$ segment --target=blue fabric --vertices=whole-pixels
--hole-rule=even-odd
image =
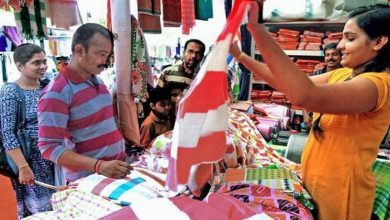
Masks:
[[[140,177],[133,179],[121,185],[116,189],[109,195],[109,198],[115,200],[119,199],[119,197],[127,191],[130,190],[137,185],[146,181],[142,178],[138,178]]]
[[[248,100],[250,97],[249,90],[251,82],[251,74],[249,70],[243,65],[239,62],[239,67],[241,71],[240,80],[240,93],[238,99],[241,100]],[[241,42],[242,47],[242,51],[248,55],[251,56],[251,44],[252,38],[250,33],[247,29],[246,25],[242,25],[240,28],[242,41]]]
[[[54,185],[54,166],[52,162],[42,159],[41,155],[38,149],[37,144],[38,129],[37,122],[37,105],[40,89],[35,90],[23,90],[26,98],[26,129],[32,139],[31,156],[27,161],[34,174],[36,180],[52,185]],[[35,213],[52,210],[49,199],[54,191],[37,185],[22,185],[15,179],[11,179],[13,187],[16,193],[18,217],[19,219]],[[1,106],[0,107],[1,123],[4,147],[9,150],[19,147],[19,142],[14,132],[16,121],[17,100],[19,99],[15,86],[11,84],[5,84],[1,90],[0,99]]]
[[[232,8],[232,0],[225,0],[225,13],[226,17],[228,17]]]

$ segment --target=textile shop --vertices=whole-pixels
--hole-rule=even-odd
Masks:
[[[153,140],[150,148],[138,154],[132,161],[133,171],[124,179],[112,179],[96,173],[69,183],[65,190],[56,186],[48,186],[57,190],[51,198],[52,211],[34,214],[24,219],[143,219],[163,216],[180,219],[244,219],[252,217],[263,219],[316,219],[316,205],[303,183],[301,157],[312,126],[310,113],[304,109],[291,103],[285,94],[273,88],[262,79],[256,76],[227,51],[233,36],[238,39],[242,52],[255,60],[263,61],[262,55],[256,47],[247,26],[246,5],[252,1],[225,0],[222,6],[214,0],[137,0],[137,13],[130,18],[138,21],[139,26],[133,26],[133,20],[124,25],[129,25],[131,30],[127,47],[114,50],[115,57],[121,57],[125,48],[131,48],[130,63],[129,68],[124,72],[116,68],[118,59],[100,75],[109,89],[130,90],[131,98],[124,106],[117,105],[117,109],[130,108],[129,115],[118,115],[119,121],[130,124],[119,127],[125,139],[136,143],[139,139],[139,123],[147,116],[148,88],[155,87],[163,66],[172,64],[183,57],[183,35],[191,36],[199,22],[215,18],[216,10],[225,10],[224,26],[211,44],[205,60],[191,86],[180,103],[182,116],[177,116],[174,130],[160,135]],[[299,0],[294,2],[295,12],[291,14],[291,6],[277,0],[267,0],[261,13],[267,30],[298,68],[309,75],[326,67],[324,49],[327,44],[341,42],[347,12],[365,4],[350,0],[339,1]],[[14,14],[16,26],[0,25],[0,46],[1,84],[14,81],[19,75],[12,58],[14,48],[21,43],[31,42],[44,47],[48,58],[47,80],[53,79],[70,58],[71,39],[74,31],[71,27],[84,23],[76,0],[42,0],[18,2],[0,0],[0,14],[6,11]],[[378,156],[372,167],[375,178],[375,199],[372,211],[372,219],[390,219],[390,135],[386,134],[379,148]],[[104,1],[107,10],[105,26],[115,32],[123,11],[116,3],[131,11],[127,0],[111,1]],[[160,35],[167,28],[175,28],[180,32],[175,38],[177,45],[156,44],[147,40],[149,34]],[[206,146],[200,146],[205,132],[223,132],[223,138],[216,139]],[[7,211],[0,207],[0,216],[15,218],[5,215],[13,207],[9,198],[0,197],[1,204],[7,203]],[[195,138],[194,151],[186,152],[186,148],[179,145],[191,137]],[[209,75],[218,72],[230,72],[230,77],[215,78],[211,81]],[[192,120],[191,124],[183,122],[192,113],[203,115],[201,120]],[[7,177],[0,176],[1,184],[12,190]],[[188,106],[199,105],[202,110],[190,111]],[[214,85],[226,84],[230,87],[227,91]],[[125,87],[117,82],[125,80],[131,83]],[[377,0],[378,4],[389,5],[389,1]],[[221,57],[226,57],[227,62],[220,64]],[[15,197],[11,192],[3,196]],[[228,92],[233,99],[228,103]],[[198,94],[208,94],[206,98]]]

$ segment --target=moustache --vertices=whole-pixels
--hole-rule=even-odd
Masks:
[[[96,66],[99,68],[105,68],[105,69],[109,67],[109,65],[107,64],[100,64]]]

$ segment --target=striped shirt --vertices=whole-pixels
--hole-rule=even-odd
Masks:
[[[161,74],[158,81],[158,86],[160,87],[164,87],[166,86],[168,82],[178,82],[187,84],[189,86],[193,80],[194,76],[194,74],[190,74],[185,72],[184,67],[183,68],[184,63],[181,63],[165,68]]]
[[[71,150],[79,154],[96,159],[109,160],[117,159],[122,161],[126,159],[124,140],[117,127],[113,115],[112,97],[103,82],[98,78],[93,78],[86,80],[68,67],[64,67],[61,71],[59,76],[48,85],[42,93],[38,105],[38,114],[39,138],[38,145],[43,157],[56,163],[61,155],[65,150]],[[65,174],[67,181],[73,181],[81,177],[89,175],[90,171],[80,170],[76,170],[64,167]],[[96,87],[92,82],[96,79]]]

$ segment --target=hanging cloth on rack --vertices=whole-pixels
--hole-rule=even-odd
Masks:
[[[131,83],[132,81],[131,90],[131,95],[136,99],[142,102],[146,102],[148,97],[147,92],[148,77],[150,77],[151,73],[151,68],[148,62],[147,57],[148,57],[146,40],[145,39],[141,28],[140,27],[138,22],[134,16],[132,16],[131,27]]]
[[[81,16],[78,5],[77,0],[47,0],[47,17],[50,17],[52,25],[61,28],[69,29],[70,26],[73,26],[83,24]]]
[[[6,51],[7,45],[7,40],[5,36],[0,32],[0,51]]]
[[[161,13],[161,5],[160,0],[137,0],[138,4],[138,16],[140,25],[144,33],[160,33],[162,32],[161,27],[160,17]]]
[[[25,4],[20,6],[22,7],[18,10],[15,10],[14,14],[17,27],[22,33],[26,39],[32,39],[36,38],[41,39],[46,38],[47,34],[46,15],[45,0],[34,0],[32,5]]]
[[[181,23],[181,2],[179,1],[163,0],[163,23],[164,27],[180,27]]]
[[[1,64],[2,78],[2,82],[5,83],[8,81],[6,66],[7,59],[6,55],[2,54],[0,56],[1,60]]]
[[[240,63],[239,62],[239,67],[241,71],[240,80],[240,89],[239,100],[249,100],[249,94],[251,79],[251,73],[245,66]],[[242,47],[242,51],[246,53],[247,55],[251,56],[251,44],[252,38],[250,33],[247,29],[246,24],[245,25],[241,25],[240,30],[241,36],[242,42],[241,40]]]
[[[203,20],[207,21],[208,19],[213,18],[213,4],[212,0],[194,0],[195,10],[195,18],[199,20]]]
[[[12,26],[4,26],[4,34],[12,43],[14,47],[16,47],[22,43],[22,37],[20,33],[16,27]]]
[[[181,0],[181,8],[182,26],[182,33],[187,35],[190,33],[190,29],[194,26],[195,26],[195,17],[194,0]]]
[[[12,7],[13,10],[19,10],[21,6],[21,4],[31,5],[31,3],[35,0],[26,0],[22,1],[16,0],[0,0],[0,8],[6,10],[6,11],[10,11]]]

